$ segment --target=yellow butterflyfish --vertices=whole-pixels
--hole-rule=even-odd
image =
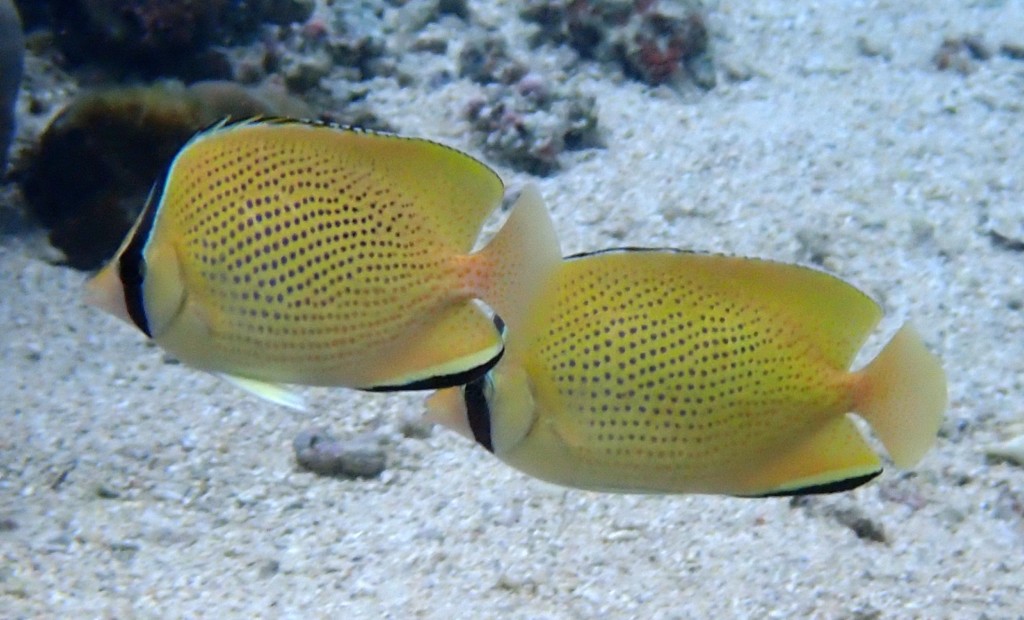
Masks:
[[[458,151],[433,142],[288,119],[269,119],[221,124],[200,133],[180,150],[152,191],[143,211],[115,257],[88,285],[87,300],[134,325],[184,363],[219,374],[267,399],[298,406],[299,400],[281,384],[340,386],[372,390],[423,389],[463,384],[490,369],[504,352],[502,339],[486,311],[476,301],[511,297],[497,292],[508,286],[526,292],[532,274],[548,270],[544,262],[557,262],[559,252],[550,217],[534,188],[525,189],[504,226],[485,249],[472,251],[485,220],[501,202],[505,186],[486,165]]]
[[[947,402],[946,378],[940,365],[909,325],[904,325],[874,360],[856,372],[848,370],[854,357],[882,316],[880,307],[860,290],[831,275],[804,267],[754,259],[659,250],[630,249],[569,257],[549,275],[518,329],[507,329],[505,357],[486,375],[462,387],[439,390],[428,399],[428,418],[460,431],[515,468],[549,482],[591,490],[660,493],[706,493],[754,496],[834,492],[853,489],[881,473],[882,463],[848,414],[856,413],[869,423],[898,467],[912,467],[934,442]]]

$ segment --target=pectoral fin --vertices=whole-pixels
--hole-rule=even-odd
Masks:
[[[271,383],[227,374],[219,374],[220,377],[240,388],[260,398],[270,402],[301,411],[306,411],[305,401],[302,396],[282,384]]]

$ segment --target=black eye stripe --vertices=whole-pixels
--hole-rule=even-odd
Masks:
[[[505,333],[506,325],[503,319],[499,315],[493,314],[492,321],[501,336],[504,338]]]
[[[485,391],[486,385],[489,379],[485,376],[465,385],[463,389],[463,396],[466,408],[467,419],[475,440],[490,452],[494,452],[492,440],[491,417],[490,410]]]
[[[143,285],[145,277],[145,263],[144,252],[152,231],[159,203],[166,181],[166,171],[152,188],[145,204],[138,224],[132,233],[132,237],[119,258],[118,271],[124,293],[125,304],[129,315],[133,321],[148,337],[153,338],[145,309],[143,291]]]

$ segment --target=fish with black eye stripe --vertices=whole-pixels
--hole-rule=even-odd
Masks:
[[[861,291],[837,278],[814,269],[762,260],[664,250],[622,249],[569,257],[554,270],[530,306],[510,315],[519,321],[506,329],[506,355],[488,374],[461,387],[440,390],[428,399],[428,418],[465,434],[514,468],[549,482],[590,490],[641,493],[700,493],[757,496],[836,492],[854,489],[880,474],[883,464],[848,414],[856,413],[868,422],[898,467],[914,466],[934,442],[947,402],[946,378],[939,363],[910,325],[904,325],[874,360],[856,372],[848,368],[881,316],[881,308]]]
[[[502,313],[501,299],[527,299],[533,283],[561,258],[551,219],[535,188],[527,187],[513,206],[508,221],[486,248],[471,252],[485,220],[501,202],[505,187],[495,172],[466,154],[430,141],[288,119],[267,119],[219,124],[199,134],[181,149],[151,192],[145,208],[113,260],[87,285],[88,301],[133,325],[185,363],[220,375],[266,399],[298,407],[302,400],[284,384],[337,386],[379,391],[429,389],[465,384],[489,370],[503,354],[503,340],[477,298]]]

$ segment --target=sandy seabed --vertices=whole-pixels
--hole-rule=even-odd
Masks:
[[[422,412],[422,395],[379,395],[321,389],[305,391],[312,411],[301,414],[258,401],[216,378],[170,362],[136,332],[80,302],[84,274],[46,264],[13,235],[0,243],[0,352],[4,377],[0,420],[0,618],[334,617],[349,618],[1024,618],[1024,468],[985,457],[984,447],[1024,433],[1024,253],[995,242],[991,232],[1024,239],[1024,62],[996,53],[967,73],[937,70],[932,57],[946,36],[978,35],[991,45],[1024,44],[1024,1],[733,2],[722,0],[710,13],[720,85],[702,96],[643,86],[595,64],[559,78],[596,97],[607,148],[568,154],[564,172],[537,181],[553,213],[566,253],[624,245],[671,246],[819,264],[868,291],[884,305],[888,316],[863,354],[867,360],[905,319],[913,321],[949,372],[951,405],[936,446],[913,472],[888,469],[879,479],[851,493],[794,501],[691,496],[621,496],[567,490],[526,478],[454,434],[439,429],[427,438],[405,437],[401,426]],[[471,86],[461,79],[436,89],[404,88],[382,79],[371,90],[371,104],[401,131],[474,151],[457,108]],[[290,443],[300,431],[321,425],[340,437],[375,432],[387,445],[389,467],[372,481],[323,478],[298,470]],[[476,5],[479,19],[497,24],[513,42],[526,38],[510,2]],[[511,189],[532,179],[498,167]]]

